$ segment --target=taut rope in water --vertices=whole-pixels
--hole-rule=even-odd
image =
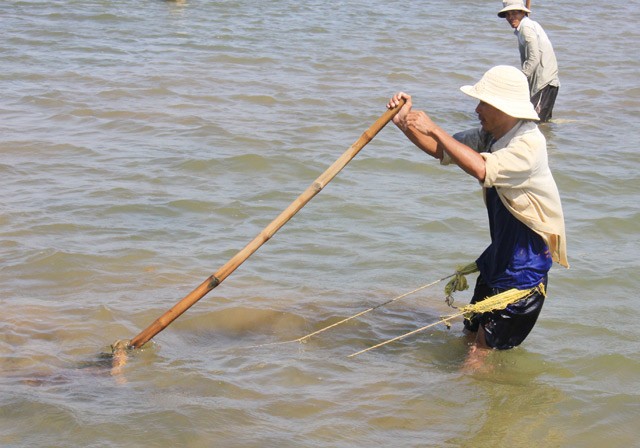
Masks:
[[[485,300],[459,308],[460,312],[455,314],[443,317],[438,321],[375,345],[349,355],[348,357],[354,357],[360,354],[402,339],[442,323],[448,326],[451,319],[461,316],[469,318],[473,315],[504,309],[508,306],[532,295],[538,292],[546,296],[545,285],[541,283],[536,287],[526,290],[511,289],[485,299]]]
[[[402,339],[440,324],[444,324],[449,328],[452,319],[462,316],[468,319],[475,315],[504,309],[508,306],[531,296],[536,293],[546,295],[544,284],[540,283],[537,287],[525,290],[511,289],[493,296],[488,297],[481,301],[458,308],[458,312],[441,318],[437,321],[354,353],[347,356],[350,358]],[[446,299],[447,304],[452,307],[452,292],[468,289],[468,283],[463,275],[478,271],[475,262],[458,268],[455,273],[439,279],[364,310],[313,332],[292,340],[268,343],[250,346],[244,348],[257,348],[269,346],[289,344],[296,342],[303,343],[310,338],[384,306],[409,296],[448,279],[451,279],[445,287]],[[112,347],[114,358],[113,375],[119,375],[126,361],[126,352],[132,348],[127,341],[117,341]]]
[[[453,298],[452,296],[455,291],[462,291],[468,289],[468,282],[464,276],[478,271],[477,263],[473,262],[467,265],[458,267],[456,271],[452,274],[429,283],[374,306],[327,326],[296,339],[262,344],[245,347],[246,348],[259,348],[269,346],[288,344],[296,342],[303,343],[308,339],[321,333],[350,321],[370,312],[437,284],[447,279],[451,279],[445,287],[446,299],[446,303],[453,308]],[[455,315],[435,323],[429,326],[434,326],[441,322],[446,324],[449,328],[448,320],[459,315]]]
[[[287,344],[297,342],[304,343],[307,339],[352,320],[374,310],[418,292],[450,278],[455,276],[457,274],[452,274],[419,287],[413,290],[374,306],[327,326],[296,339],[278,342],[268,343],[246,347],[247,348],[256,348],[268,346]]]

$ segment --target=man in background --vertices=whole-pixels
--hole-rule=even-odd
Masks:
[[[525,6],[522,0],[504,0],[502,9],[498,12],[498,16],[507,20],[518,39],[522,70],[528,79],[531,101],[539,117],[541,122],[548,122],[552,117],[552,113],[559,87],[558,66],[553,47],[546,33],[538,23],[530,19],[528,15],[531,11]]]

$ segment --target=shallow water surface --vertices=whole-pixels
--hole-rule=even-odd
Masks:
[[[484,372],[463,372],[468,345],[459,319],[351,358],[350,354],[431,323],[455,311],[444,304],[443,281],[301,342],[286,343],[442,278],[475,259],[488,243],[487,223],[478,184],[455,167],[442,167],[413,147],[392,124],[381,131],[333,181],[227,279],[114,372],[110,360],[110,344],[136,335],[235,255],[291,203],[380,116],[390,95],[404,89],[450,133],[477,125],[473,101],[458,91],[495,64],[518,64],[517,44],[506,22],[495,17],[501,2],[437,1],[423,4],[371,1],[330,2],[148,1],[131,4],[101,0],[53,2],[23,0],[0,3],[3,28],[0,163],[0,445],[14,447],[263,446],[524,446],[572,447],[633,446],[638,441],[640,340],[635,307],[638,275],[639,115],[638,63],[630,50],[640,37],[630,18],[639,5],[631,3],[533,1],[533,17],[545,27],[557,51],[562,83],[552,123],[542,126],[566,215],[571,269],[552,268],[548,300],[534,331],[520,348],[489,355]],[[456,305],[468,301],[469,291],[457,294]],[[566,10],[581,12],[568,20]]]

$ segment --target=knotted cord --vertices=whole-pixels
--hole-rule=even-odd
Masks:
[[[465,266],[459,266],[456,271],[453,278],[449,281],[445,287],[446,301],[447,305],[453,307],[454,300],[453,297],[453,293],[456,291],[462,291],[468,289],[469,285],[466,279],[465,275],[467,275],[479,271],[479,269],[475,261]]]

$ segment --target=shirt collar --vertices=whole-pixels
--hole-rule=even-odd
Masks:
[[[512,129],[507,132],[504,136],[497,140],[493,140],[494,142],[491,148],[491,152],[497,151],[506,147],[513,138],[518,132],[528,121],[526,120],[520,120],[514,125]]]
[[[515,34],[518,34],[520,31],[522,27],[526,20],[530,20],[528,16],[524,16],[522,20],[520,22],[518,26],[514,31]]]

